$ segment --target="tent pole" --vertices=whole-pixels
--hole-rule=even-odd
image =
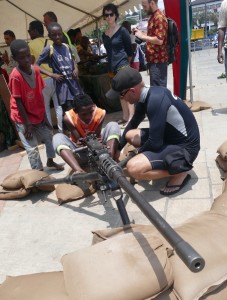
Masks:
[[[100,50],[100,41],[99,30],[98,21],[96,18],[96,28],[98,43],[98,47],[99,55],[101,55]]]
[[[193,100],[193,92],[192,75],[192,71],[191,54],[191,40],[190,27],[189,12],[189,8],[190,2],[189,0],[185,0],[186,2],[186,8],[187,26],[187,33],[188,45],[188,49],[189,67],[189,75],[190,93],[190,101],[192,104]]]

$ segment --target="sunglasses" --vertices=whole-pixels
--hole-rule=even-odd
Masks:
[[[114,15],[114,13],[108,13],[104,14],[105,19],[106,18],[109,17],[113,17]]]
[[[130,89],[130,88],[126,90],[121,92],[120,95],[122,97],[123,97],[127,94]]]

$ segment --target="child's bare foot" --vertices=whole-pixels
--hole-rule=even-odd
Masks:
[[[53,159],[48,159],[47,162],[47,167],[51,167],[56,169],[57,170],[64,170],[64,166],[61,165],[54,162]]]

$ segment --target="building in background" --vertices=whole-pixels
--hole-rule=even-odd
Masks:
[[[205,36],[206,37],[212,37],[212,35],[216,33],[217,29],[218,19],[219,10],[222,2],[221,0],[215,0],[217,1],[211,0],[196,0],[191,2],[192,12],[192,24],[193,28],[204,28]]]

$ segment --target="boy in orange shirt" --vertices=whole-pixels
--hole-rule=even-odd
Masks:
[[[55,150],[72,169],[74,172],[81,173],[86,172],[83,168],[87,163],[87,153],[85,152],[76,157],[73,152],[80,146],[78,143],[80,138],[84,138],[90,133],[94,133],[97,137],[102,139],[102,143],[107,145],[110,154],[113,159],[117,160],[118,158],[119,152],[117,151],[121,132],[119,125],[115,122],[111,121],[106,125],[104,130],[102,132],[102,128],[103,122],[107,111],[97,107],[93,102],[89,95],[85,94],[75,97],[73,104],[73,108],[65,113],[64,118],[64,122],[68,128],[70,132],[70,138],[62,133],[58,133],[54,135],[53,140],[53,145]]]

